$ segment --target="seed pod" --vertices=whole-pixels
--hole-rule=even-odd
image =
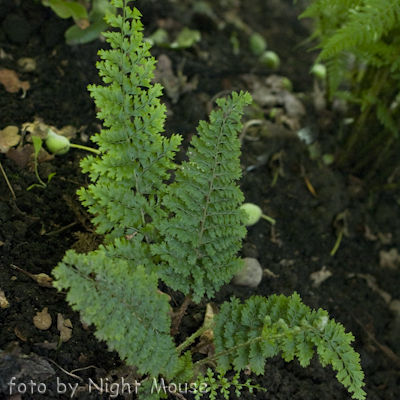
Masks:
[[[263,36],[257,33],[253,33],[250,37],[250,41],[249,46],[250,44],[250,49],[255,56],[259,56],[260,55],[265,51],[267,47],[267,43]]]
[[[326,78],[326,74],[327,74],[325,65],[318,63],[312,67],[312,68],[310,72],[317,78],[321,80],[325,80]]]
[[[68,138],[64,136],[59,135],[49,129],[48,134],[45,140],[46,144],[46,146],[51,153],[59,155],[63,155],[67,153],[70,147],[70,142]]]
[[[280,65],[280,59],[278,55],[275,52],[271,51],[266,51],[260,56],[260,60],[263,64],[272,69],[278,69]]]

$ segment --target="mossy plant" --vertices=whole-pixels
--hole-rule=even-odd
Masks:
[[[232,384],[238,394],[243,387],[254,388],[248,383],[238,383],[237,375],[229,382],[223,375],[229,370],[242,371],[248,367],[257,374],[263,374],[266,359],[280,352],[287,362],[296,356],[304,367],[308,365],[315,348],[323,365],[331,364],[337,372],[337,378],[352,394],[353,398],[364,399],[363,378],[358,355],[350,346],[353,336],[321,310],[314,312],[303,304],[297,294],[290,296],[252,297],[243,304],[237,299],[224,303],[219,314],[209,319],[193,334],[181,343],[174,343],[172,333],[190,300],[199,303],[206,295],[210,298],[243,267],[243,262],[237,255],[246,232],[247,213],[239,207],[245,199],[236,182],[241,177],[239,132],[243,107],[251,102],[250,94],[241,92],[217,101],[218,109],[211,113],[209,122],[202,121],[188,151],[188,160],[178,166],[173,160],[182,139],[180,135],[161,136],[167,111],[159,99],[163,88],[158,84],[151,84],[155,62],[143,37],[139,11],[128,7],[122,0],[114,0],[113,4],[122,11],[122,15],[109,15],[106,19],[111,26],[120,30],[104,33],[112,50],[101,50],[98,68],[105,86],[90,85],[89,89],[100,111],[98,116],[104,120],[104,129],[92,139],[99,145],[100,156],[88,156],[82,163],[83,171],[89,173],[92,184],[78,192],[82,202],[94,216],[93,221],[99,233],[106,235],[106,243],[87,255],[69,251],[54,271],[56,288],[68,291],[67,299],[74,309],[80,312],[85,322],[96,326],[96,337],[106,341],[110,349],[115,349],[128,364],[135,365],[141,375],[142,398],[160,398],[164,392],[153,391],[152,381],[163,379],[169,384],[191,383],[197,397],[201,396],[200,383],[208,384],[207,390],[213,399],[220,388],[225,399],[229,396],[229,388]],[[206,331],[215,348],[215,354],[197,361],[193,360],[190,348]],[[158,290],[159,281],[187,296],[179,311],[171,316],[170,297]],[[216,367],[217,375],[210,371],[203,377],[200,366],[211,365]],[[167,184],[171,170],[176,171],[173,183]]]

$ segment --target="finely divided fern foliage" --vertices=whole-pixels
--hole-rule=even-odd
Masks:
[[[182,383],[197,380],[209,383],[208,392],[213,399],[219,387],[226,399],[232,384],[238,395],[243,387],[255,388],[248,383],[238,383],[238,374],[231,383],[222,375],[232,368],[238,372],[249,367],[258,374],[262,373],[266,358],[281,351],[287,361],[296,356],[304,366],[308,364],[315,346],[323,364],[331,364],[338,372],[338,379],[359,399],[365,398],[358,356],[350,346],[351,334],[346,334],[342,326],[327,318],[325,311],[313,312],[301,303],[299,296],[252,297],[243,306],[237,299],[224,304],[216,319],[207,320],[201,328],[177,347],[171,334],[172,318],[182,317],[182,311],[172,314],[168,296],[158,290],[158,280],[187,295],[187,299],[198,302],[205,296],[210,297],[242,267],[242,260],[236,256],[246,232],[245,225],[247,214],[239,208],[244,196],[235,182],[241,177],[239,133],[242,127],[240,122],[243,108],[253,100],[248,93],[232,93],[232,97],[217,100],[218,110],[211,112],[209,123],[202,121],[188,151],[188,161],[176,166],[173,159],[182,138],[175,134],[168,139],[162,136],[166,108],[160,102],[162,86],[151,83],[155,63],[143,38],[139,11],[128,7],[122,0],[112,0],[113,5],[122,10],[122,16],[107,15],[107,22],[120,31],[104,33],[112,49],[100,51],[99,73],[104,82],[103,86],[90,85],[89,89],[100,111],[98,116],[104,120],[102,131],[93,138],[101,152],[101,156],[90,156],[82,161],[83,171],[89,173],[92,184],[78,191],[81,201],[94,216],[92,220],[100,234],[106,234],[106,243],[97,250],[86,254],[78,254],[70,249],[54,271],[56,288],[68,290],[67,299],[74,309],[80,312],[84,321],[95,325],[97,337],[116,350],[127,363],[138,367],[138,372],[143,375],[141,398],[158,399],[163,394],[152,391],[152,380],[161,377],[169,382]],[[194,362],[190,347],[204,332],[213,332],[216,354]],[[202,378],[199,367],[208,364],[217,365],[220,377],[216,380],[211,371]],[[166,185],[172,169],[176,172],[174,182]]]
[[[343,326],[332,319],[328,319],[328,313],[324,310],[312,311],[302,303],[299,295],[295,293],[290,297],[272,295],[267,299],[260,296],[253,296],[242,305],[237,298],[223,304],[219,313],[216,317],[216,325],[214,329],[216,354],[223,354],[218,359],[219,370],[226,371],[231,369],[231,364],[237,372],[243,370],[249,365],[255,374],[263,374],[266,359],[276,355],[280,352],[285,361],[290,362],[296,357],[304,368],[308,366],[316,348],[320,361],[323,366],[330,364],[337,372],[337,378],[349,391],[354,393],[353,398],[362,399],[366,396],[362,389],[364,375],[360,367],[360,357],[349,344],[355,339],[351,333],[345,333]]]
[[[172,218],[161,221],[158,227],[164,239],[162,243],[152,245],[152,253],[160,255],[162,260],[160,276],[170,287],[186,294],[192,291],[194,300],[198,301],[206,294],[210,297],[244,265],[236,256],[246,232],[244,224],[247,218],[246,213],[238,207],[244,200],[241,190],[233,182],[241,176],[239,160],[240,152],[237,134],[241,127],[240,121],[242,110],[242,104],[248,104],[251,100],[250,94],[238,95],[234,92],[228,102],[224,99],[217,100],[220,110],[211,112],[209,124],[201,120],[198,130],[199,136],[192,140],[193,147],[188,150],[189,161],[183,163],[177,171],[175,182],[170,186],[168,195],[164,197],[163,204],[176,215]]]
[[[139,266],[135,269],[129,268],[125,259],[114,259],[111,265],[110,260],[105,256],[103,251],[86,255],[68,251],[55,272],[58,280],[58,287],[64,287],[69,288],[67,299],[74,310],[80,311],[84,321],[88,324],[92,323],[97,327],[96,337],[107,342],[110,350],[116,350],[128,364],[138,366],[139,372],[143,374],[148,373],[155,376],[161,373],[168,377],[173,377],[175,369],[179,368],[178,357],[172,338],[169,334],[170,324],[168,296],[157,291],[157,282],[158,278],[156,274],[146,274],[143,267]]]

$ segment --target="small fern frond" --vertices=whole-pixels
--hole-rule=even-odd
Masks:
[[[175,181],[169,188],[169,194],[164,197],[163,204],[169,211],[175,214],[173,218],[159,222],[158,228],[164,239],[163,243],[151,245],[153,254],[160,256],[163,261],[160,271],[160,276],[169,286],[186,294],[192,291],[194,301],[198,302],[205,293],[210,297],[242,267],[242,261],[235,256],[247,231],[243,224],[247,217],[245,213],[237,207],[243,202],[243,195],[238,186],[234,183],[241,175],[239,159],[240,145],[237,135],[242,126],[240,122],[243,107],[251,102],[251,96],[247,93],[233,93],[231,98],[217,100],[220,109],[211,113],[209,123],[202,121],[198,129],[199,136],[192,140],[192,148],[188,150],[189,161],[183,163],[177,171]]]
[[[93,138],[102,153],[101,157],[89,157],[81,162],[83,172],[89,172],[91,180],[96,183],[86,189],[82,188],[78,193],[82,202],[95,217],[93,221],[97,226],[97,231],[102,234],[114,232],[113,237],[122,236],[126,228],[133,227],[141,230],[147,223],[146,215],[152,220],[164,214],[160,206],[160,199],[166,189],[164,181],[169,179],[168,169],[174,169],[175,165],[172,160],[181,141],[181,136],[175,135],[168,139],[160,135],[164,128],[166,108],[158,99],[162,94],[162,86],[158,84],[151,85],[156,61],[149,53],[150,45],[143,41],[141,14],[137,9],[131,9],[120,0],[113,4],[123,9],[123,16],[107,15],[107,22],[113,27],[119,28],[120,32],[109,32],[103,33],[113,49],[98,51],[102,61],[96,63],[105,86],[90,85],[88,89],[100,110],[98,117],[104,120],[104,129]]]
[[[223,372],[232,368],[237,371],[243,370],[250,365],[253,372],[263,374],[266,359],[282,352],[282,357],[287,361],[292,361],[296,356],[303,367],[308,366],[316,348],[323,367],[329,363],[337,373],[336,377],[352,394],[354,399],[365,399],[365,393],[362,389],[364,375],[361,369],[359,356],[350,345],[353,338],[352,333],[345,333],[343,326],[333,320],[328,319],[327,312],[323,310],[313,311],[302,303],[299,295],[296,293],[289,297],[273,295],[268,298],[257,296],[252,297],[243,304],[236,298],[223,304],[219,314],[215,316],[216,325],[214,329],[215,357],[218,363],[218,370]]]
[[[67,300],[73,309],[80,312],[84,321],[88,324],[94,323],[96,330],[95,335],[98,339],[106,341],[110,349],[118,351],[121,358],[126,360],[127,364],[138,366],[139,373],[144,374],[149,373],[156,376],[161,372],[166,376],[173,376],[178,366],[178,354],[169,331],[170,324],[168,296],[157,291],[158,279],[155,274],[146,274],[144,267],[140,266],[135,269],[129,268],[126,260],[116,259],[111,262],[104,250],[87,254],[78,254],[70,249],[53,272],[57,280],[55,285],[59,290],[68,289]]]
[[[254,388],[260,391],[267,391],[258,385],[251,385],[251,380],[249,379],[244,383],[239,383],[239,373],[236,373],[231,380],[225,377],[224,373],[218,373],[216,374],[208,367],[206,375],[199,374],[195,383],[195,387],[200,389],[195,391],[195,400],[200,400],[204,394],[208,394],[210,400],[215,400],[218,394],[218,392],[223,395],[224,399],[229,400],[230,396],[230,389],[234,389],[236,397],[240,398],[242,389],[244,388],[248,389],[249,393],[253,393]],[[206,389],[201,390],[202,387]]]

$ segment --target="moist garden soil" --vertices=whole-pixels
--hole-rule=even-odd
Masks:
[[[399,190],[371,189],[365,182],[345,171],[310,158],[307,147],[294,134],[243,140],[242,157],[243,177],[241,184],[246,200],[260,206],[264,212],[278,221],[274,227],[264,220],[249,228],[241,256],[256,257],[265,271],[262,281],[257,288],[225,285],[213,301],[217,306],[234,295],[244,300],[252,295],[291,294],[296,291],[310,308],[323,308],[355,335],[354,348],[360,353],[368,399],[400,399],[400,316],[390,309],[400,297],[400,273],[395,260],[387,268],[381,265],[380,252],[400,247]],[[70,386],[63,395],[61,383],[79,387],[76,399],[107,399],[109,394],[86,388],[90,379],[94,382],[107,378],[111,382],[128,374],[117,354],[108,351],[105,344],[96,340],[93,326],[84,326],[65,301],[65,294],[39,285],[29,276],[12,266],[16,266],[32,274],[49,274],[70,247],[82,250],[95,247],[102,240],[94,232],[89,218],[77,199],[76,190],[88,184],[88,177],[80,172],[79,161],[87,154],[80,150],[70,150],[67,154],[39,164],[39,174],[45,182],[50,173],[56,173],[46,188],[26,189],[37,181],[31,165],[23,168],[1,153],[1,163],[16,195],[14,200],[3,176],[0,176],[0,286],[10,306],[0,309],[0,379],[3,386],[9,376],[18,376],[22,382],[46,383],[46,393],[22,394],[23,399],[65,399],[71,396]],[[153,56],[168,55],[176,77],[180,68],[189,81],[198,78],[198,85],[174,100],[165,95],[163,99],[169,109],[165,134],[181,133],[187,146],[200,119],[207,119],[211,97],[222,91],[249,89],[240,75],[249,74],[264,79],[274,73],[291,79],[295,92],[311,93],[314,84],[308,73],[316,54],[298,45],[310,35],[309,22],[296,19],[305,5],[281,1],[210,1],[212,13],[196,12],[192,1],[141,1],[134,3],[142,12],[146,36],[162,25],[173,34],[185,26],[201,31],[202,40],[190,48],[174,51],[158,47],[153,48]],[[0,84],[0,130],[10,125],[19,126],[38,118],[58,128],[71,125],[80,130],[74,142],[93,146],[85,139],[100,130],[94,105],[86,89],[89,83],[99,83],[96,67],[97,50],[107,45],[101,40],[78,46],[66,46],[62,33],[73,22],[60,19],[38,2],[3,0],[0,4],[0,67],[16,71],[21,81],[29,81],[30,89],[25,93],[8,93]],[[317,400],[350,399],[350,395],[337,381],[331,367],[323,368],[315,356],[308,368],[302,368],[297,361],[286,363],[278,356],[267,361],[264,376],[242,374],[241,379],[249,379],[267,390],[251,394],[244,390],[240,396],[246,399]],[[242,21],[267,39],[269,47],[281,56],[281,69],[272,71],[261,65],[248,49],[248,34],[231,23],[226,13],[235,11]],[[322,118],[308,104],[307,113],[301,121],[301,126],[312,126],[319,131],[318,142],[323,152],[335,151],[340,118],[329,111],[324,112],[330,123],[321,125]],[[206,306],[206,300],[198,305],[191,305],[181,324],[177,343],[200,326]],[[329,255],[337,239],[334,224],[335,218],[347,209],[348,236],[344,236],[335,256]],[[72,322],[72,337],[60,345],[57,324],[58,313]],[[48,330],[38,330],[33,323],[33,317],[46,306],[54,322]],[[36,69],[24,73],[17,61],[23,57],[35,58]],[[324,269],[332,275],[317,286],[309,275]],[[178,308],[183,299],[181,295],[168,291],[172,298],[172,306]],[[240,52],[235,56],[230,39],[235,36],[239,40]],[[283,163],[271,162],[273,155],[281,151]],[[48,362],[55,372],[44,381]],[[272,185],[278,167],[283,172]],[[0,398],[12,398],[4,390]],[[315,196],[306,180],[315,188]]]

